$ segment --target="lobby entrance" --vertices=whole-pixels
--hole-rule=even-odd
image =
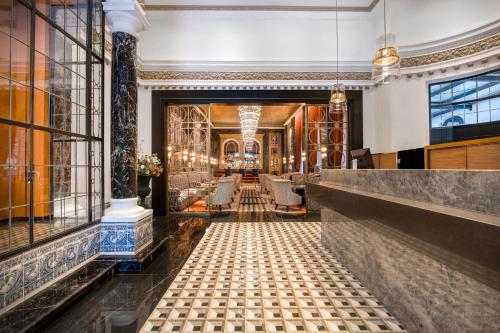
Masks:
[[[283,103],[278,102],[270,103],[254,101],[241,103],[214,103],[190,104],[166,103],[163,108],[164,137],[162,151],[167,176],[163,179],[165,190],[165,211],[169,214],[209,215],[213,213],[248,213],[269,212],[292,215],[302,215],[320,208],[308,199],[305,190],[305,182],[318,182],[321,169],[347,168],[349,148],[349,110],[332,110],[328,104],[299,102]],[[253,131],[249,138],[248,130],[253,126]],[[245,120],[247,116],[254,117],[251,121]]]

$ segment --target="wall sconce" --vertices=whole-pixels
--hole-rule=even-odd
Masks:
[[[283,157],[283,164],[286,164],[287,160],[286,161],[286,157]]]
[[[306,160],[306,153],[304,152],[303,151],[301,155],[303,156],[301,158],[304,163]]]
[[[172,146],[169,145],[167,148],[167,154],[169,160],[172,156]]]
[[[188,159],[188,154],[189,154],[187,150],[184,150],[183,152],[183,156],[182,158],[185,163]]]
[[[322,147],[321,150],[321,155],[322,159],[325,159],[327,156],[327,149],[326,147]]]

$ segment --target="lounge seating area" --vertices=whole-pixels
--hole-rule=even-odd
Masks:
[[[280,176],[262,173],[258,174],[258,181],[243,183],[244,176],[240,173],[231,173],[230,175],[210,178],[207,172],[193,171],[195,172],[185,172],[168,176],[169,212],[206,212],[215,211],[219,212],[240,211],[241,196],[248,198],[253,196],[254,200],[247,200],[249,204],[258,201],[263,204],[263,211],[290,212],[305,212],[306,205],[304,191],[306,176],[299,173],[286,173]],[[311,173],[307,178],[315,177]],[[243,190],[248,192],[243,194]]]
[[[199,211],[208,211],[211,207],[216,206],[220,212],[224,206],[230,209],[238,208],[238,197],[241,192],[242,174],[234,174],[217,178],[213,177],[211,180],[207,172],[185,172],[177,174],[168,176],[168,182],[169,212],[176,212]]]

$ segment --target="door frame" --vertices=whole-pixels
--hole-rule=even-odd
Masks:
[[[165,107],[171,104],[201,104],[224,103],[240,104],[247,103],[251,104],[264,103],[295,103],[318,104],[328,104],[330,99],[331,94],[330,90],[201,90],[152,90],[152,115],[151,119],[152,153],[156,153],[162,161],[165,161],[165,152],[164,141],[166,126]],[[164,216],[167,214],[166,200],[165,173],[160,176],[152,179],[152,206],[155,215]],[[362,110],[362,91],[358,90],[346,91],[349,106],[348,109],[350,120],[352,119],[351,113],[354,115],[360,115],[362,120],[362,112],[355,112],[356,109]],[[356,133],[356,137],[361,137],[362,143],[362,133]]]

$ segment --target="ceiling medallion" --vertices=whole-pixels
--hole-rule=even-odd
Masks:
[[[337,53],[336,60],[336,72],[337,82],[333,87],[330,102],[334,110],[338,110],[343,109],[346,104],[347,99],[346,98],[345,90],[345,86],[339,82],[339,65],[338,67],[339,59],[339,40],[338,17],[338,0],[336,0],[335,11],[336,33],[336,49]]]
[[[384,0],[384,47],[377,50],[373,61],[373,65],[372,80],[378,83],[389,83],[393,79],[399,77],[400,69],[400,63],[401,59],[396,48],[392,46],[387,46],[386,12],[386,0]]]

